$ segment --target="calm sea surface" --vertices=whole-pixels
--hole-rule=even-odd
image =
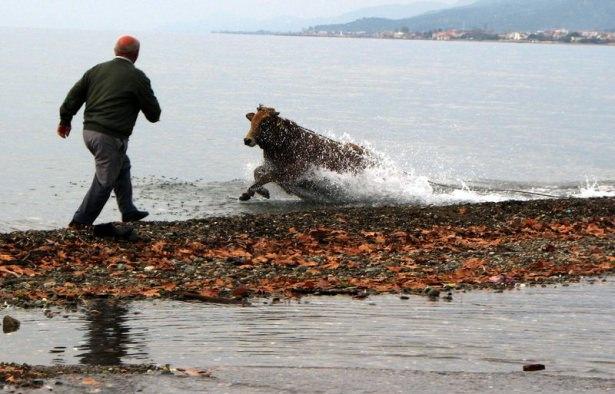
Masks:
[[[250,171],[260,162],[261,152],[244,146],[241,141],[249,125],[244,116],[260,103],[276,107],[282,115],[319,132],[367,144],[391,160],[382,170],[354,179],[339,180],[369,201],[371,196],[403,202],[441,203],[503,199],[511,196],[499,194],[480,195],[463,190],[441,196],[425,187],[425,178],[459,184],[461,180],[570,195],[609,195],[615,188],[615,48],[596,46],[494,44],[219,35],[187,36],[141,33],[142,51],[138,66],[148,74],[163,108],[162,122],[153,126],[140,119],[129,147],[139,207],[150,210],[155,220],[302,208],[303,204],[276,191],[272,201],[240,204],[236,199],[251,177]],[[59,107],[68,90],[87,68],[110,58],[117,33],[45,31],[0,29],[0,178],[0,231],[64,226],[71,218],[93,176],[93,161],[83,145],[80,131],[81,115],[75,118],[73,135],[65,142],[55,135]],[[117,220],[118,212],[110,202],[101,220]]]
[[[126,304],[105,300],[87,302],[76,314],[53,309],[47,315],[41,310],[4,309],[1,313],[12,315],[22,322],[20,331],[0,337],[0,362],[15,362],[39,365],[111,365],[146,363],[211,369],[217,379],[212,382],[190,382],[192,390],[182,390],[181,380],[163,392],[203,391],[203,385],[227,383],[241,392],[258,392],[261,387],[266,392],[408,392],[408,384],[417,392],[434,392],[433,385],[445,381],[449,386],[443,392],[486,392],[490,386],[507,387],[507,392],[537,392],[535,387],[525,388],[532,376],[519,374],[524,364],[543,363],[548,370],[535,376],[542,392],[604,391],[592,389],[591,381],[612,388],[615,383],[615,337],[611,336],[615,315],[607,313],[615,295],[614,283],[609,281],[558,288],[521,288],[501,294],[490,292],[455,293],[452,302],[431,302],[426,297],[412,296],[407,301],[395,296],[381,296],[359,301],[344,297],[313,297],[273,304],[266,300],[253,300],[250,307],[225,306],[197,303],[160,302],[138,302]],[[469,378],[450,373],[467,372],[472,382],[489,381],[464,390]],[[559,387],[568,380],[573,382],[572,388]],[[227,389],[209,391],[236,392]],[[579,381],[574,378],[595,379]]]

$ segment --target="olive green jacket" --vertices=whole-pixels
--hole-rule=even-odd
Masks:
[[[127,138],[131,135],[140,110],[150,122],[157,122],[160,118],[161,110],[157,99],[151,87],[150,81],[144,73],[135,67],[131,61],[119,57],[109,61],[95,66],[86,72],[70,91],[60,109],[60,124],[70,126],[73,116],[78,112],[82,105],[86,103],[84,115],[84,129],[97,131],[121,138]]]

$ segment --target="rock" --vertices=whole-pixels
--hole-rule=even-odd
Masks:
[[[452,301],[453,299],[453,297],[452,292],[449,292],[442,298],[446,301]]]
[[[32,386],[35,388],[42,388],[45,382],[43,379],[33,379],[31,382]]]
[[[14,332],[19,330],[20,325],[20,321],[7,315],[3,318],[3,332],[6,334]]]
[[[410,297],[406,295],[404,295],[400,296],[400,299],[403,300],[409,300],[410,298]]]
[[[119,241],[137,242],[140,239],[137,233],[132,227],[125,227],[115,226],[109,222],[104,224],[100,224],[93,227],[93,232],[96,237],[107,238],[112,238]]]
[[[51,281],[45,282],[43,285],[43,287],[47,289],[52,288],[56,286],[56,282],[52,280]]]
[[[145,272],[150,272],[155,270],[155,267],[153,266],[146,266],[144,269]]]
[[[541,364],[530,364],[528,365],[524,365],[522,370],[526,372],[541,371],[546,369],[545,365]]]
[[[233,265],[238,266],[244,265],[246,261],[244,258],[238,257],[230,257],[226,259],[226,262]]]
[[[440,291],[432,288],[427,292],[427,296],[433,299],[439,298],[440,294]]]

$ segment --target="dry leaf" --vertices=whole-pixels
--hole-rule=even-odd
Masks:
[[[463,263],[463,268],[468,269],[476,269],[482,267],[486,264],[486,261],[482,259],[476,258],[471,258],[467,260]]]
[[[93,378],[89,377],[85,377],[82,381],[82,384],[87,385],[96,385],[100,384],[99,381],[98,381]]]

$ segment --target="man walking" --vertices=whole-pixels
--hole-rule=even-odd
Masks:
[[[140,44],[136,38],[129,36],[121,36],[115,46],[115,59],[95,66],[86,72],[70,91],[60,109],[60,123],[56,131],[60,137],[65,138],[70,135],[72,118],[85,102],[83,137],[85,144],[94,157],[96,169],[94,179],[81,205],[74,215],[69,227],[77,229],[82,229],[91,226],[99,215],[114,190],[123,223],[138,221],[148,216],[148,212],[138,210],[132,202],[131,164],[127,154],[128,142],[140,111],[152,123],[159,121],[161,110],[157,99],[145,74],[134,66],[139,54]]]

